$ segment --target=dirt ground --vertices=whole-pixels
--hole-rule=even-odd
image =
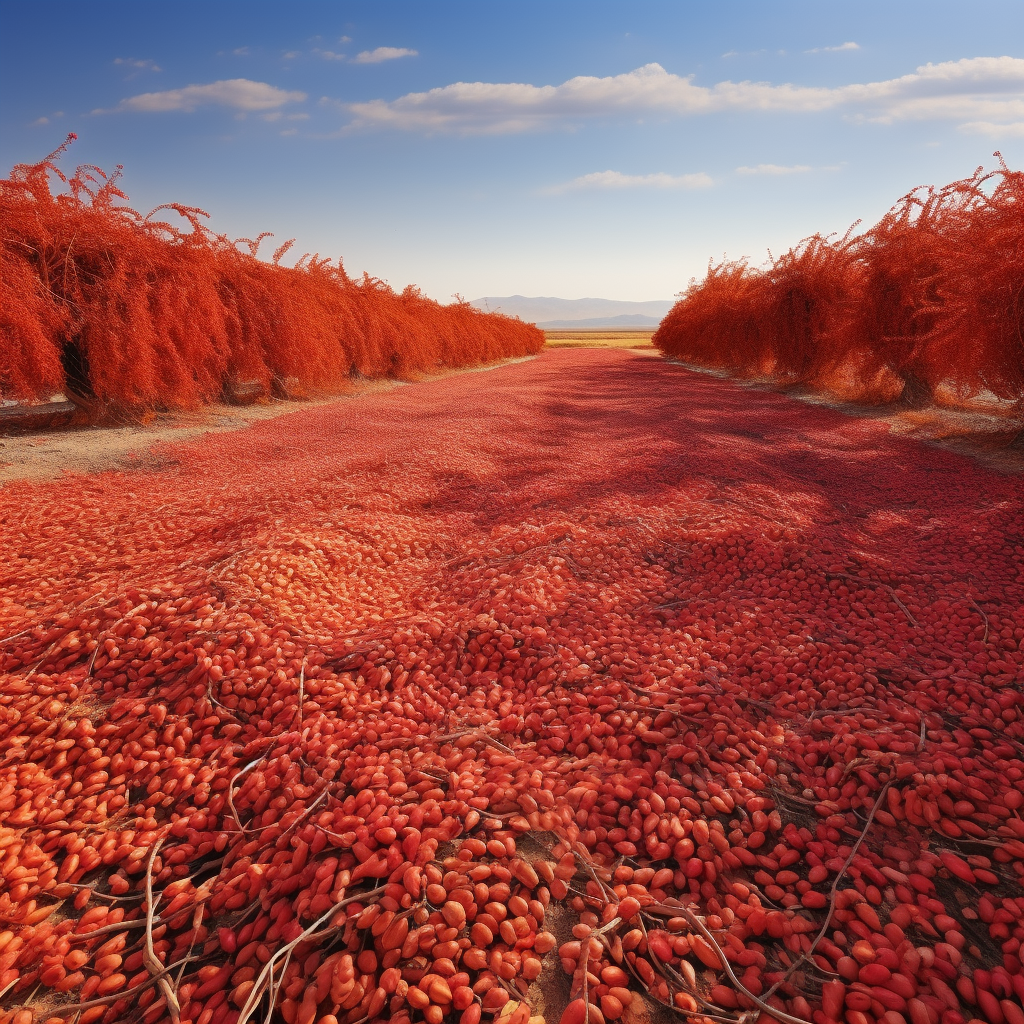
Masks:
[[[186,440],[201,434],[234,430],[296,410],[298,406],[293,402],[275,402],[271,404],[242,407],[215,405],[193,413],[160,413],[148,424],[88,428],[0,437],[0,484],[15,480],[41,481],[56,478],[64,472],[94,473],[113,468],[140,468],[157,463],[148,450],[154,443]]]
[[[97,473],[105,470],[157,468],[162,461],[150,450],[159,443],[189,440],[198,436],[236,430],[290,413],[388,391],[414,382],[371,380],[347,395],[299,402],[277,400],[246,406],[218,404],[190,413],[160,413],[148,424],[71,429],[0,437],[0,486],[18,480],[38,482],[58,478],[63,473]],[[921,410],[873,409],[831,403],[801,395],[802,400],[815,405],[825,405],[851,416],[876,419],[886,423],[892,433],[921,440],[976,459],[988,468],[1007,473],[1024,473],[1024,425],[993,416],[960,413],[938,408]],[[650,342],[650,332],[548,332],[548,348],[630,349],[637,355],[659,357]],[[457,372],[472,373],[495,369],[508,363]],[[755,390],[766,390],[759,385],[745,385]],[[423,379],[436,380],[451,374]]]
[[[65,473],[96,473],[111,469],[141,469],[158,467],[162,461],[150,450],[159,443],[185,441],[201,435],[237,430],[284,415],[333,403],[340,403],[405,386],[413,382],[385,380],[364,382],[347,395],[301,401],[271,400],[246,406],[215,404],[193,412],[159,412],[150,423],[92,427],[0,436],[0,486],[18,480],[38,482],[54,479]],[[517,359],[460,372],[481,372],[524,360]],[[443,374],[422,380],[435,380],[451,374]]]

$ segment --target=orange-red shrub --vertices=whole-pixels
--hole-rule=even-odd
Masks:
[[[38,164],[18,166],[0,189],[0,399],[38,400],[63,390],[96,411],[132,415],[149,409],[195,407],[241,387],[249,392],[342,392],[354,376],[402,376],[534,353],[543,345],[543,334],[533,326],[509,317],[482,313],[463,303],[444,307],[409,287],[399,295],[378,279],[351,280],[339,264],[308,254],[292,269],[278,263],[288,245],[279,248],[270,264],[255,256],[264,235],[245,243],[247,251],[206,227],[204,211],[171,203],[144,218],[124,204],[115,175],[85,166],[68,179],[55,164],[73,136],[62,147]],[[68,187],[56,193],[50,186],[55,177]],[[185,224],[183,229],[164,217],[164,211]]]
[[[653,341],[666,354],[685,362],[786,385],[800,385],[832,396],[875,402],[965,401],[985,395],[1021,405],[1024,393],[1024,174],[1001,165],[997,171],[975,175],[941,188],[918,189],[904,197],[878,224],[860,235],[834,240],[816,234],[761,270],[740,261],[712,267],[703,281],[691,285],[663,322]]]

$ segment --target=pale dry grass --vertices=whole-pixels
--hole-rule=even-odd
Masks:
[[[546,348],[640,348],[653,350],[652,338],[654,329],[633,329],[625,331],[605,330],[545,330]]]

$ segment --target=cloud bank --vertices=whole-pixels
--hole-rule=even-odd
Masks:
[[[983,121],[971,122],[960,125],[961,130],[973,134],[979,134],[988,136],[994,139],[1024,137],[1024,120],[1011,123],[995,123]]]
[[[162,70],[154,61],[146,59],[124,58],[114,58],[113,64],[121,66],[126,66],[138,70],[149,70],[154,72],[158,72]]]
[[[413,49],[390,47],[379,47],[371,51],[362,51],[354,58],[354,62],[362,64],[378,63],[389,60],[418,55],[418,51]]]
[[[587,174],[547,189],[547,194],[558,194],[577,189],[626,189],[633,188],[686,189],[701,188],[713,185],[713,178],[702,172],[676,176],[661,172],[638,175],[630,175],[610,170]]]
[[[804,51],[806,53],[816,53],[835,52],[854,51],[859,50],[860,46],[856,42],[851,41],[835,46],[818,47]]]
[[[742,175],[760,175],[779,176],[806,173],[814,169],[808,165],[780,165],[768,163],[764,163],[754,166],[741,166],[736,168],[736,173]]]
[[[198,106],[217,105],[244,112],[257,112],[277,109],[289,103],[305,101],[307,94],[297,91],[287,91],[265,83],[242,79],[231,79],[200,85],[190,85],[180,89],[144,93],[122,100],[113,111],[98,110],[93,113],[126,112],[193,112]]]
[[[388,100],[339,104],[352,117],[351,127],[376,127],[410,131],[497,134],[533,131],[594,118],[660,116],[688,116],[726,112],[814,113],[837,110],[860,119],[886,123],[902,120],[938,119],[997,123],[1024,120],[1024,59],[1003,56],[973,58],[922,66],[899,78],[834,88],[744,81],[724,81],[709,87],[695,84],[693,76],[678,76],[653,63],[621,75],[605,77],[579,76],[558,85],[537,86],[523,83],[461,82]]]

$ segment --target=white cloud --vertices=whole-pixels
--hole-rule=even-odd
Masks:
[[[344,35],[339,38],[339,43],[343,45],[351,43],[352,41],[351,37],[347,36],[348,35]]]
[[[1024,58],[986,57],[925,65],[900,78],[833,88],[745,81],[724,81],[709,87],[695,84],[693,76],[678,76],[653,63],[627,73],[606,77],[579,76],[554,87],[519,83],[459,82],[425,92],[410,93],[391,101],[381,100],[338,105],[352,117],[351,127],[378,127],[431,132],[494,133],[523,132],[597,117],[682,116],[732,111],[813,113],[839,109],[861,119],[882,122],[911,119],[950,119],[960,121],[1014,121],[1024,118]]]
[[[288,51],[283,54],[283,59],[292,59],[296,58],[300,56],[300,51],[296,51]]]
[[[147,72],[152,72],[157,73],[163,70],[155,61],[147,59],[125,58],[115,58],[113,64],[129,70],[125,76],[125,80],[129,81]]]
[[[346,55],[342,53],[338,53],[333,51],[314,48],[312,52],[321,58],[327,60],[338,61],[342,61],[346,60]]]
[[[713,178],[702,172],[675,176],[664,172],[659,172],[642,175],[630,175],[611,170],[599,172],[592,172],[546,190],[547,194],[558,194],[571,190],[596,188],[603,189],[653,188],[660,189],[690,189],[713,186]]]
[[[160,112],[181,111],[190,112],[203,105],[220,105],[243,112],[273,110],[293,102],[300,102],[306,99],[306,93],[280,89],[269,84],[245,79],[234,79],[214,82],[204,85],[190,85],[180,89],[145,93],[125,99],[112,111],[97,110],[93,113],[126,112]]]
[[[1011,138],[1024,137],[1024,120],[1021,121],[1001,124],[985,121],[968,122],[960,126],[961,130],[969,133],[985,135],[995,138]]]
[[[43,126],[49,124],[50,122],[49,118],[45,116],[41,116],[31,123],[35,126]]]
[[[854,51],[859,50],[860,46],[856,42],[848,41],[836,46],[828,46],[815,48],[803,51],[806,53],[816,53],[833,52]]]
[[[416,130],[500,133],[535,129],[570,118],[619,114],[631,115],[648,111],[696,112],[709,107],[708,90],[693,86],[691,79],[668,74],[660,65],[651,64],[632,72],[607,78],[580,76],[557,86],[537,86],[521,83],[457,83],[419,93],[411,93],[391,102],[379,100],[346,105],[358,124]]]
[[[754,166],[742,166],[736,168],[736,173],[742,175],[771,175],[778,176],[805,173],[812,171],[812,167],[808,165],[791,165],[787,166],[768,163],[764,163]]]
[[[113,62],[116,65],[128,67],[137,70],[149,70],[155,72],[159,72],[162,70],[154,61],[150,60],[130,58],[115,58]]]
[[[232,51],[233,55],[240,56],[245,56],[250,54],[250,49],[248,46],[244,46],[235,49]]]
[[[864,116],[879,121],[943,119],[961,120],[968,119],[987,120],[1024,117],[1024,59],[1003,56],[978,58],[924,65],[911,74],[882,82],[843,86],[836,90],[843,103],[853,106],[861,105]]]
[[[418,56],[418,51],[412,49],[391,47],[379,47],[371,51],[362,51],[355,57],[355,63],[365,64],[374,63],[410,56]]]

